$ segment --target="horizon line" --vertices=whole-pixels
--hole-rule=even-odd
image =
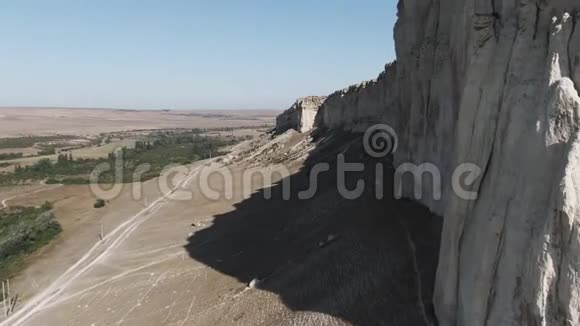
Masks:
[[[205,109],[201,109],[197,108],[193,109],[173,108],[169,109],[157,108],[129,108],[107,107],[96,107],[74,106],[4,106],[0,105],[0,110],[3,109],[68,109],[72,110],[76,109],[97,110],[124,111],[163,111],[167,112],[174,111],[237,111],[283,111],[286,109],[262,108],[243,108]]]

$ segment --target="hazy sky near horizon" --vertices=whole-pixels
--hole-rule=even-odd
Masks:
[[[152,109],[249,109],[262,108],[285,109],[298,97],[308,95],[325,95],[333,91],[377,76],[387,62],[395,59],[392,31],[396,18],[396,0],[277,1],[265,0],[217,0],[213,1],[179,0],[129,0],[69,1],[19,0],[4,3],[0,12],[0,27],[3,31],[0,59],[0,106],[39,106],[102,107]]]

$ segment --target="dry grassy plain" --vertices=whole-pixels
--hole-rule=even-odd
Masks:
[[[268,124],[273,124],[275,117],[279,112],[274,110],[204,111],[170,111],[130,110],[88,109],[54,108],[0,108],[0,138],[33,135],[49,135],[60,134],[86,136],[118,131],[146,129],[181,128],[211,128],[252,126]]]
[[[70,151],[75,158],[98,158],[105,157],[117,148],[133,146],[141,130],[145,133],[149,130],[185,128],[185,129],[240,128],[232,131],[211,132],[217,134],[226,134],[236,136],[256,135],[260,133],[254,128],[247,127],[273,125],[277,111],[259,110],[227,111],[172,111],[85,109],[55,108],[0,108],[0,138],[32,136],[72,135],[82,137],[94,137],[103,133],[117,133],[117,138],[113,138],[111,143],[100,146],[91,146]],[[31,165],[44,158],[56,160],[57,155],[34,156],[41,150],[35,146],[25,148],[0,148],[0,154],[13,153],[22,153],[25,157],[12,160],[0,160],[0,163],[9,163],[9,166],[0,167],[0,171],[13,172],[16,165],[24,166]]]

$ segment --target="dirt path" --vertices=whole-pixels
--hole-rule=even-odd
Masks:
[[[55,189],[63,186],[64,185],[60,184],[48,188],[36,190],[31,192],[28,192],[20,194],[7,198],[3,199],[0,203],[2,207],[0,209],[4,209],[8,207],[7,202],[14,199],[30,195],[48,191],[53,190]]]
[[[20,325],[36,313],[44,308],[48,305],[64,291],[69,285],[83,274],[108,256],[121,243],[145,221],[172,200],[171,195],[177,190],[185,186],[198,174],[202,167],[198,167],[185,176],[177,185],[168,192],[135,215],[128,218],[127,221],[120,225],[103,238],[103,240],[97,243],[80,259],[62,275],[47,288],[29,301],[15,313],[3,322],[0,325]]]

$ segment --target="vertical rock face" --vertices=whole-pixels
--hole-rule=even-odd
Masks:
[[[402,1],[396,30],[399,107],[405,150],[397,154],[399,162],[434,162],[448,181],[454,168],[465,162],[477,164],[484,171],[473,187],[480,193],[476,201],[459,199],[451,188],[445,190],[446,195],[440,203],[425,202],[445,216],[435,301],[438,316],[443,325],[579,325],[579,250],[578,224],[579,220],[577,147],[580,101],[572,79],[577,68],[572,61],[580,34],[573,31],[576,18],[569,15],[580,9],[579,1]]]
[[[305,132],[309,131],[313,128],[317,114],[319,109],[326,99],[326,96],[308,96],[310,97],[305,97],[298,100],[286,111],[277,117],[276,124],[276,130],[280,133],[290,129],[294,129],[299,132]]]
[[[322,108],[317,121],[326,127],[356,130],[373,123],[387,123],[396,130],[399,138],[399,148],[395,155],[395,164],[431,162],[439,168],[444,185],[442,199],[434,199],[432,185],[424,182],[421,202],[445,217],[435,295],[436,312],[441,325],[580,325],[580,142],[578,130],[580,123],[580,29],[580,0],[399,0],[399,20],[395,29],[397,62],[388,66],[378,79],[331,95]],[[477,200],[461,199],[451,186],[452,174],[461,163],[474,163],[483,171],[469,189],[478,192]],[[412,184],[405,184],[405,196],[412,197]]]
[[[318,122],[332,129],[340,128],[348,130],[359,129],[373,123],[393,120],[398,96],[392,86],[396,84],[396,68],[394,64],[389,64],[384,71],[374,80],[364,82],[336,92],[330,95],[321,107],[320,113],[317,118]]]

